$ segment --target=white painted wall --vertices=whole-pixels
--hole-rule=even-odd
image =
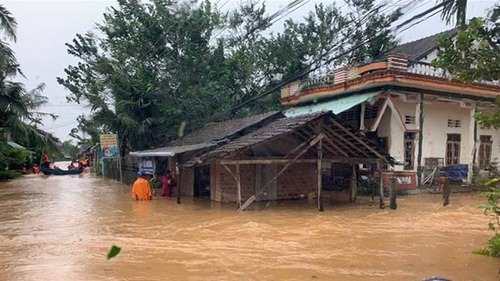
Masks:
[[[423,153],[423,159],[431,157],[446,158],[446,149],[447,135],[452,133],[461,135],[460,164],[467,164],[472,168],[474,141],[474,110],[471,108],[462,108],[459,103],[453,102],[437,102],[431,103],[425,102],[424,107]],[[378,130],[379,137],[388,137],[389,153],[398,161],[404,161],[404,136],[405,128],[401,125],[401,121],[397,113],[388,108],[382,118]],[[402,116],[407,115],[416,115],[417,120],[416,125],[406,125],[407,130],[418,129],[418,103],[412,102],[406,102],[398,98],[393,98],[393,103]],[[492,136],[492,161],[496,159],[500,162],[500,130],[493,129],[477,128],[477,135],[478,140],[477,149],[479,146],[479,135],[488,135]],[[452,128],[448,127],[448,119],[457,119],[461,121],[461,128]],[[418,133],[415,142],[414,171],[417,167]]]
[[[478,141],[477,147],[479,150],[479,141],[480,135],[490,135],[492,138],[492,150],[491,161],[494,162],[500,162],[500,130],[497,130],[492,128],[488,129],[484,128],[480,128],[478,125],[477,133],[477,137]]]
[[[430,63],[436,58],[438,53],[437,49],[431,52],[426,56],[419,60],[419,61],[423,62]]]
[[[472,155],[473,143],[471,143],[472,136],[470,131],[471,119],[470,121],[471,109],[461,108],[457,103],[450,103],[446,104],[424,104],[424,119],[423,142],[423,158],[430,157],[440,157],[445,158],[446,154],[446,147],[447,135],[452,133],[461,134],[460,164],[468,164],[472,163]],[[461,120],[461,128],[449,128],[447,123],[448,119],[456,119]]]

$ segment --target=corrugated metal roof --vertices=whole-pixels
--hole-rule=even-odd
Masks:
[[[330,111],[335,114],[338,114],[366,101],[367,101],[381,93],[380,90],[379,92],[369,93],[357,95],[353,95],[346,97],[338,99],[311,105],[295,107],[287,110],[284,112],[287,117],[291,117],[314,113],[317,112],[323,112]]]
[[[231,136],[247,128],[258,124],[268,119],[276,119],[282,116],[281,112],[274,111],[243,118],[232,119],[225,121],[206,124],[203,128],[186,135],[182,138],[172,143],[171,146],[184,145],[189,145],[214,142],[219,141]]]
[[[228,141],[244,131],[262,124],[266,124],[284,116],[281,112],[273,111],[257,115],[241,118],[233,119],[225,121],[207,124],[201,129],[188,134],[182,138],[171,143],[167,146],[159,148],[133,152],[129,153],[134,156],[143,157],[171,157],[177,154],[188,152],[211,147],[224,143]]]
[[[155,149],[140,151],[132,152],[129,154],[133,156],[144,157],[172,157],[178,154],[197,150],[210,147],[215,146],[215,144],[207,143],[201,143],[201,144],[174,146],[164,147]]]
[[[12,147],[18,149],[23,149],[27,150],[26,149],[25,147],[18,144],[12,141],[7,141],[7,144]]]

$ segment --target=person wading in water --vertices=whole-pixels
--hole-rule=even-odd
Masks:
[[[442,196],[443,202],[443,206],[445,206],[449,205],[449,197],[451,193],[451,189],[452,190],[446,173],[445,172],[441,172],[439,179],[438,178],[439,185],[443,193],[443,198]]]
[[[43,167],[50,168],[50,162],[49,157],[47,153],[46,151],[42,159],[42,164],[41,166]]]
[[[139,178],[134,182],[132,189],[132,193],[131,195],[133,200],[152,200],[152,193],[150,183],[150,181],[152,177],[152,173],[147,171],[139,171],[138,176],[139,174]]]
[[[163,188],[161,196],[172,197],[173,190],[176,185],[176,182],[174,178],[173,178],[170,170],[167,170],[166,174],[161,177],[160,180],[161,183]]]

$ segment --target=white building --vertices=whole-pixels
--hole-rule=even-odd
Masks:
[[[500,86],[498,82],[479,82],[471,84],[463,84],[440,69],[435,68],[429,64],[437,55],[436,39],[442,34],[438,34],[398,46],[384,60],[354,67],[346,67],[335,70],[333,75],[294,82],[283,88],[281,94],[281,103],[289,108],[286,115],[294,116],[317,111],[330,110],[343,120],[348,121],[354,129],[363,132],[370,138],[388,151],[402,165],[395,167],[401,178],[399,188],[412,189],[417,187],[417,167],[421,166],[424,171],[422,177],[442,167],[455,179],[471,180],[473,167],[485,168],[489,163],[500,159],[500,132],[495,129],[480,128],[475,119],[475,113],[498,109],[494,102],[500,94]],[[420,140],[422,145],[419,151]]]

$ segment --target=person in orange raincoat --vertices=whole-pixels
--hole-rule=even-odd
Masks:
[[[132,192],[131,196],[133,200],[152,200],[152,193],[150,183],[151,177],[152,179],[152,175],[150,172],[144,171],[139,171],[138,176],[139,174],[139,177],[134,183],[132,188]]]

